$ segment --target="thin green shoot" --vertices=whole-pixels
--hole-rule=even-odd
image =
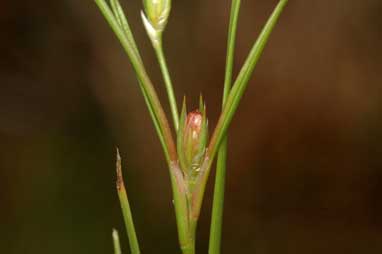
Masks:
[[[167,93],[170,106],[173,120],[175,129],[177,131],[179,127],[179,115],[177,107],[177,104],[175,96],[171,79],[168,69],[167,64],[163,50],[162,42],[161,41],[157,44],[153,44],[161,70],[162,74],[164,80]]]
[[[121,158],[120,156],[118,148],[117,150],[117,154],[116,167],[117,177],[116,186],[119,199],[126,228],[128,236],[130,247],[131,253],[134,254],[140,254],[140,250],[138,240],[136,233],[135,228],[133,221],[132,214],[124,182],[122,172]]]
[[[107,4],[104,0],[95,0],[96,3],[121,43],[127,54],[131,62],[139,81],[142,90],[148,104],[149,111],[152,111],[153,121],[157,128],[158,134],[163,144],[164,152],[169,165],[171,161],[175,161],[177,160],[175,144],[173,139],[168,121],[153,85],[148,75],[140,57],[136,53],[136,47],[126,35],[126,31],[122,29],[122,28]]]
[[[228,137],[226,133],[219,148],[217,159],[216,173],[214,189],[214,193],[212,210],[210,234],[209,247],[209,254],[220,254],[221,250],[222,229],[223,220],[224,198],[226,171],[227,151]],[[237,28],[239,13],[241,2],[240,0],[234,0],[232,1],[228,35],[226,65],[224,87],[222,103],[223,108],[230,92],[232,82],[234,59],[235,45]]]
[[[196,183],[197,188],[194,194],[194,202],[197,206],[194,211],[195,215],[199,215],[206,185],[213,161],[223,137],[224,137],[243,94],[255,67],[261,55],[273,29],[288,0],[280,0],[267,22],[255,43],[248,56],[231,90],[226,102],[222,113],[218,121],[218,123],[213,134],[208,148],[208,152],[202,174],[199,177],[197,185]]]

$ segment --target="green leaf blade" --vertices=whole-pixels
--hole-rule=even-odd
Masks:
[[[131,210],[123,178],[122,171],[121,158],[118,149],[117,150],[117,158],[116,162],[117,182],[116,186],[124,220],[126,229],[128,236],[131,252],[133,254],[140,254],[140,250],[138,240],[136,233]]]
[[[226,133],[219,148],[216,167],[216,171],[214,191],[211,221],[209,247],[208,254],[220,254],[221,252],[222,227],[223,221],[224,197],[225,186],[226,170],[228,136]],[[235,45],[239,14],[241,2],[240,0],[233,0],[231,6],[231,10],[229,26],[228,37],[226,63],[225,77],[222,104],[223,109],[231,89],[234,60]]]
[[[151,115],[154,125],[158,127],[157,129],[160,140],[163,141],[164,146],[164,150],[168,164],[177,160],[176,149],[168,121],[153,85],[139,56],[135,52],[135,45],[128,38],[109,7],[104,0],[95,0],[97,5],[122,45],[129,58],[137,77]]]
[[[234,84],[228,97],[222,113],[220,117],[216,128],[210,143],[209,150],[210,156],[212,159],[215,155],[220,144],[237,109],[238,105],[247,86],[250,78],[256,65],[273,30],[288,0],[280,0],[267,22],[250,52]]]

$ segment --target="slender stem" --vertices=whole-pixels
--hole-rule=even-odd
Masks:
[[[114,249],[114,254],[122,254],[121,249],[119,237],[118,231],[115,229],[113,229],[112,234],[113,243]]]
[[[141,61],[141,56],[140,56],[138,48],[133,35],[129,24],[126,16],[118,0],[110,0],[110,4],[116,19],[120,26],[123,30],[125,33],[126,37],[129,41],[134,49],[135,53]]]
[[[226,172],[227,148],[228,140],[227,133],[222,141],[218,152],[216,172],[213,202],[210,233],[209,248],[209,254],[219,254],[221,247],[222,229],[224,202],[224,195]],[[222,108],[224,106],[231,88],[233,68],[234,58],[234,54],[237,26],[241,0],[233,0],[232,2],[228,35],[227,54],[223,97],[222,102]]]
[[[169,167],[178,229],[179,239],[182,250],[185,254],[193,254],[195,249],[194,246],[194,240],[190,236],[188,207],[186,194],[187,190],[181,171],[179,167],[175,145],[167,119],[158,97],[150,79],[147,74],[134,39],[126,17],[118,1],[119,0],[111,0],[111,6],[113,13],[110,9],[105,0],[95,0],[95,1],[102,13],[124,48],[129,58],[136,73],[141,90],[163,147],[167,162]],[[139,249],[134,230],[131,217],[130,207],[128,203],[126,192],[123,183],[122,175],[119,174],[118,194],[120,198],[125,221],[132,247],[132,253],[139,253]],[[169,84],[169,76],[164,60],[163,51],[161,56],[159,56],[162,62],[161,65],[167,73],[166,83]],[[175,98],[171,104],[176,106]],[[179,120],[177,114],[173,114],[177,116],[175,121]],[[178,123],[174,122],[177,128]],[[119,161],[120,164],[120,159],[118,155]]]
[[[179,168],[179,163],[172,163],[170,166],[170,173],[173,195],[178,233],[179,243],[182,250],[185,249],[187,250],[191,248],[192,244],[190,244],[190,236],[189,232],[190,232],[188,212],[187,193],[187,188],[184,181],[183,176]]]
[[[154,49],[156,53],[161,70],[165,83],[165,85],[168,97],[174,124],[176,132],[177,131],[179,126],[179,114],[178,112],[176,99],[174,93],[173,87],[170,75],[168,69],[165,57],[163,50],[162,42],[158,42],[160,43],[153,43]]]
[[[123,179],[121,163],[121,158],[117,148],[117,159],[116,163],[117,177],[117,183],[116,185],[122,211],[126,229],[128,235],[131,252],[133,254],[139,254],[140,250],[138,241],[133,221],[131,210],[126,191]]]
[[[113,13],[108,6],[104,0],[95,0],[96,3],[116,35],[120,41],[128,56],[136,73],[139,82],[144,92],[144,96],[147,97],[148,106],[151,108],[154,117],[153,118],[154,123],[159,127],[160,133],[157,134],[163,137],[160,139],[163,140],[165,145],[164,149],[167,161],[170,164],[171,161],[176,161],[177,159],[175,144],[172,136],[170,127],[168,121],[158,97],[156,92],[143,64],[140,57],[136,53],[136,49],[131,41],[127,37],[125,32],[120,25],[113,15]]]
[[[280,0],[267,22],[255,43],[250,52],[234,84],[228,97],[222,113],[218,121],[217,125],[210,142],[208,152],[210,158],[214,158],[215,155],[224,135],[226,132],[240,101],[243,94],[248,84],[248,82],[252,75],[254,69],[257,64],[259,59],[263,52],[265,46],[269,38],[272,31],[276,24],[278,19],[288,0]]]
[[[216,127],[209,144],[205,160],[202,167],[202,171],[198,178],[197,187],[194,192],[194,200],[195,208],[193,212],[195,217],[199,215],[206,185],[213,160],[231,122],[234,114],[236,110],[250,78],[267,42],[272,31],[280,15],[288,0],[280,0],[267,22],[254,45],[249,54],[230,92],[224,107],[223,111],[220,116]]]
[[[139,59],[141,63],[143,62],[133,35],[129,24],[126,16],[118,0],[110,0],[111,7],[115,16],[115,18],[119,24],[119,25],[123,30],[125,34],[126,38],[132,46],[134,50],[135,56]],[[161,144],[165,154],[166,160],[169,161],[169,155],[166,148],[166,144],[163,137],[161,128],[156,117],[149,99],[140,81],[139,82],[139,86],[143,95],[144,99],[149,111],[150,115],[153,120],[154,126],[157,132]]]
[[[224,199],[226,170],[227,150],[228,137],[224,137],[219,149],[218,153],[216,169],[216,173],[214,191],[213,203],[211,221],[210,235],[209,244],[209,254],[219,254],[221,249],[222,229],[223,219]]]
[[[222,103],[223,108],[224,106],[230,92],[232,83],[233,70],[234,60],[234,56],[236,40],[237,27],[240,8],[241,2],[241,0],[232,0],[229,28],[228,35],[227,46],[226,67],[225,74],[224,89]]]

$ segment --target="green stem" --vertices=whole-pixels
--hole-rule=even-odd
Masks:
[[[194,247],[190,245],[191,246],[186,246],[182,247],[182,254],[195,254],[195,249]]]
[[[222,229],[223,219],[224,199],[226,171],[227,149],[228,138],[224,137],[219,149],[218,153],[216,169],[216,173],[214,191],[213,204],[211,220],[210,236],[209,243],[209,254],[219,254],[221,249]]]
[[[142,62],[141,57],[133,35],[129,24],[126,16],[118,0],[110,0],[110,4],[113,12],[118,23],[125,33],[126,38],[128,39],[134,49],[135,53]]]
[[[117,176],[117,183],[116,185],[119,199],[127,232],[131,251],[132,254],[139,254],[140,250],[138,241],[133,221],[131,210],[126,191],[123,179],[121,161],[121,157],[120,157],[118,149],[117,150],[117,160],[116,164]]]
[[[213,160],[231,122],[234,114],[236,110],[250,78],[267,42],[272,31],[280,15],[288,0],[280,0],[267,22],[250,52],[230,92],[224,107],[223,111],[220,116],[216,127],[209,144],[206,157],[202,167],[202,171],[198,178],[197,187],[194,192],[193,202],[195,206],[193,212],[195,217],[199,215],[205,189]]]
[[[150,79],[147,74],[134,39],[126,17],[118,1],[119,0],[111,0],[111,6],[113,13],[110,9],[105,0],[94,0],[125,50],[131,62],[137,76],[140,87],[164,150],[170,173],[178,231],[180,244],[184,253],[190,254],[194,253],[194,239],[190,237],[188,205],[186,196],[187,192],[183,176],[179,167],[175,145],[167,118],[161,105],[158,97]],[[122,177],[121,170],[119,170],[118,185],[118,192],[124,217],[132,248],[132,253],[139,253],[138,241],[136,237],[127,196]],[[175,96],[173,96],[172,87],[164,57],[163,52],[159,52],[159,57],[162,70],[164,74],[167,89],[172,95],[170,102],[172,109],[176,108]],[[178,128],[178,119],[177,110],[173,112],[175,127]],[[120,165],[120,159],[118,155],[119,161]]]
[[[95,0],[95,1],[105,18],[116,35],[117,36],[129,58],[137,76],[144,95],[147,99],[149,110],[152,110],[154,124],[158,126],[159,134],[161,137],[160,139],[164,141],[164,150],[168,164],[172,161],[176,161],[177,159],[175,144],[173,139],[168,121],[153,85],[139,56],[136,52],[136,47],[126,35],[126,31],[122,27],[114,16],[112,11],[104,0]]]
[[[195,249],[194,247],[190,245],[191,246],[188,246],[182,247],[182,254],[195,254]]]
[[[132,46],[135,54],[142,64],[143,62],[141,56],[140,56],[138,48],[133,35],[129,24],[126,16],[118,0],[110,0],[111,7],[115,16],[115,18],[123,30],[125,34],[126,38]],[[147,94],[140,81],[139,81],[139,86],[143,95],[144,99],[149,111],[150,115],[153,120],[154,126],[158,135],[161,144],[165,154],[166,160],[168,161],[170,160],[169,155],[166,148],[166,144],[163,137],[162,130],[157,119]]]
[[[222,140],[226,132],[240,101],[243,94],[248,84],[248,82],[269,38],[272,31],[276,24],[278,19],[288,0],[280,0],[267,22],[250,52],[234,84],[228,97],[222,113],[220,117],[217,125],[210,142],[208,151],[209,157],[213,159]]]
[[[118,231],[114,229],[113,228],[112,235],[114,250],[114,254],[122,254],[121,249],[119,237]]]
[[[170,173],[173,195],[175,210],[176,219],[178,231],[179,243],[183,252],[184,249],[190,249],[190,232],[188,212],[187,193],[187,188],[184,181],[183,176],[179,168],[178,163],[172,163],[170,166]]]
[[[172,83],[168,69],[161,41],[158,43],[153,43],[153,46],[156,53],[161,70],[164,80],[167,93],[171,110],[172,115],[175,128],[176,132],[178,130],[179,124],[179,115],[177,107],[177,103],[175,97]]]
[[[210,233],[209,248],[209,254],[219,254],[221,247],[224,202],[224,195],[226,172],[227,149],[228,139],[227,134],[223,139],[218,152],[216,172],[213,202]],[[234,58],[235,41],[236,36],[238,19],[241,1],[239,0],[233,0],[232,2],[228,35],[227,54],[223,97],[222,102],[222,108],[224,106],[231,88],[233,68]]]

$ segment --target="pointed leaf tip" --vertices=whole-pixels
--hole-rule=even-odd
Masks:
[[[117,178],[116,183],[117,189],[119,192],[124,185],[122,171],[122,165],[121,158],[118,147],[116,149],[116,170]]]

